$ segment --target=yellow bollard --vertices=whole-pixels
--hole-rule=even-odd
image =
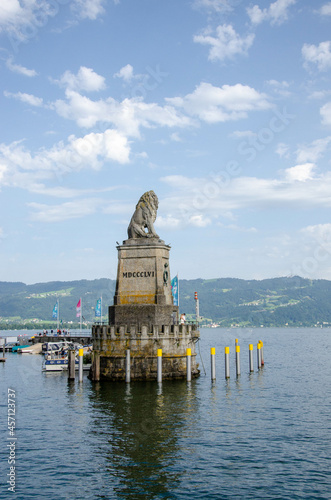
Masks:
[[[211,350],[211,379],[213,382],[216,378],[216,365],[215,356],[216,352],[215,347],[212,347]]]
[[[162,382],[162,349],[157,349],[157,382],[160,383]]]
[[[249,344],[249,371],[252,372],[254,371],[253,362],[253,344]]]
[[[262,368],[261,367],[261,346],[260,342],[258,342],[257,347],[257,361],[258,369]]]
[[[187,380],[188,382],[191,381],[191,349],[189,348],[187,348],[186,353],[187,372]]]
[[[238,345],[237,344],[235,349],[236,353],[236,373],[237,377],[241,374],[240,365],[240,346]]]
[[[83,382],[83,358],[84,352],[83,348],[80,348],[79,351],[79,382]]]
[[[230,378],[230,374],[229,357],[230,349],[229,347],[225,347],[225,379]]]

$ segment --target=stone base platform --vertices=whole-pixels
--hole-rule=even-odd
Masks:
[[[92,326],[93,350],[93,361],[90,376],[92,380],[106,379],[111,380],[125,380],[125,369],[126,351],[130,348],[131,368],[131,380],[157,380],[157,350],[162,348],[162,379],[181,379],[186,378],[186,349],[191,348],[192,378],[199,376],[200,372],[196,358],[195,345],[200,335],[196,324],[176,325],[142,325],[138,328],[135,324],[131,326],[121,325],[109,325],[105,326],[97,325]]]

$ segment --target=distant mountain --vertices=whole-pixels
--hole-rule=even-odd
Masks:
[[[82,299],[82,314],[86,322],[93,322],[94,318],[94,312],[97,300],[102,296],[104,320],[108,313],[107,306],[113,303],[113,298],[116,282],[109,279],[98,279],[96,280],[83,280],[67,282],[58,281],[54,282],[40,283],[29,285],[22,283],[0,282],[0,328],[4,328],[7,323],[11,328],[13,324],[20,325],[22,322],[31,328],[35,324],[37,329],[40,326],[36,320],[43,323],[44,327],[50,327],[56,325],[56,320],[52,319],[52,314],[55,303],[59,298],[60,318],[63,323],[80,321],[76,317],[76,306],[80,298]]]
[[[230,278],[183,280],[179,280],[180,312],[186,312],[188,319],[193,319],[195,314],[194,292],[198,293],[201,315],[203,324],[217,323],[221,326],[296,326],[331,325],[331,281],[323,280],[311,280],[298,277],[286,277],[262,280],[245,280]],[[87,323],[91,323],[95,320],[94,311],[97,299],[102,296],[104,321],[107,317],[108,306],[112,304],[116,284],[114,280],[105,279],[64,282],[52,282],[29,285],[18,282],[0,282],[0,328],[12,328],[24,325],[30,327],[50,327],[56,323],[52,318],[52,312],[58,296],[60,304],[60,317],[64,324],[72,321],[76,323],[76,303],[82,298],[83,316]]]

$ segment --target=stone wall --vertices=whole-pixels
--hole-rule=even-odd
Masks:
[[[196,360],[195,344],[199,338],[199,332],[196,324],[188,324],[180,325],[155,325],[151,328],[143,324],[139,329],[134,325],[129,326],[121,325],[109,325],[105,326],[95,325],[92,330],[93,342],[93,350],[96,355],[95,359],[100,359],[100,379],[125,380],[125,364],[126,350],[130,348],[131,364],[131,376],[133,380],[140,380],[157,379],[157,350],[162,348],[162,371],[164,379],[186,378],[186,349],[191,348],[192,377],[199,376],[198,364]]]

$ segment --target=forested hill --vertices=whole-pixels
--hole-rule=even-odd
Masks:
[[[216,323],[222,326],[312,326],[316,325],[331,326],[331,281],[323,280],[310,280],[297,277],[260,280],[244,280],[231,278],[184,280],[179,280],[180,312],[186,312],[189,319],[193,319],[195,310],[194,291],[198,292],[202,324]],[[0,328],[13,328],[23,324],[27,326],[56,325],[51,315],[58,297],[60,305],[60,317],[64,324],[76,320],[76,304],[81,297],[84,319],[88,323],[95,321],[94,312],[97,299],[102,296],[104,321],[107,316],[107,306],[112,304],[116,281],[107,279],[65,282],[52,282],[29,285],[22,283],[0,282]]]

